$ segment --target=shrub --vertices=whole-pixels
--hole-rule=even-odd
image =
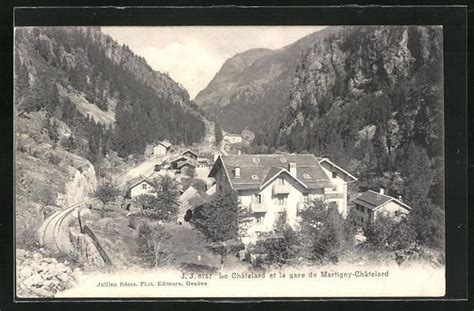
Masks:
[[[19,248],[31,249],[37,246],[37,232],[43,220],[43,216],[39,208],[36,205],[23,202],[21,203],[17,203],[16,210],[16,246]]]
[[[347,229],[348,225],[339,213],[337,208],[333,206],[329,206],[324,201],[316,200],[301,212],[301,219],[300,223],[301,229],[301,241],[303,254],[308,260],[324,262],[324,261],[337,262],[346,254],[348,248],[353,247],[353,237],[350,230]]]
[[[281,213],[275,223],[273,235],[272,235],[265,239],[257,241],[256,246],[256,251],[267,255],[265,258],[264,262],[271,265],[281,266],[289,263],[295,260],[298,256],[300,252],[299,249],[299,244],[297,234],[288,223],[286,213]]]

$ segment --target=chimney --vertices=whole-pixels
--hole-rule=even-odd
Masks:
[[[241,155],[241,150],[238,150],[238,155]]]
[[[402,201],[402,196],[400,195],[399,194],[398,199],[401,203]]]
[[[384,189],[382,188],[381,187],[378,194],[377,192],[377,200],[381,200],[381,197],[384,193]]]
[[[288,166],[288,170],[291,176],[295,177],[296,179],[297,171],[297,167],[296,162],[289,162]]]
[[[240,167],[236,167],[235,170],[235,178],[240,178]]]

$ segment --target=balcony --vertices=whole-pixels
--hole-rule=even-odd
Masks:
[[[274,184],[273,187],[273,193],[274,195],[283,194],[289,194],[290,192],[290,188],[288,184]]]
[[[344,197],[344,193],[325,193],[325,196],[324,194],[325,199],[343,199]]]
[[[264,203],[251,203],[250,206],[250,211],[254,213],[263,212],[267,212],[267,205]]]

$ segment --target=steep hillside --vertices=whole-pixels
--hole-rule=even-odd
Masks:
[[[74,138],[86,138],[89,143],[88,149],[95,156],[100,148],[103,153],[109,149],[113,149],[123,156],[136,153],[142,153],[147,142],[168,138],[175,143],[191,143],[201,140],[205,133],[205,123],[195,104],[190,101],[187,91],[166,75],[152,70],[143,58],[137,56],[126,46],[121,46],[110,37],[102,33],[99,28],[89,27],[46,27],[42,28],[18,28],[15,33],[16,71],[16,108],[20,116],[26,112],[45,110],[71,126]]]
[[[152,70],[143,59],[133,54],[128,47],[119,45],[110,37],[102,33],[99,28],[87,27],[37,27],[33,28],[16,28],[15,33],[15,102],[16,182],[17,246],[30,248],[35,246],[36,232],[45,215],[55,210],[81,201],[94,193],[99,178],[110,177],[110,171],[116,172],[126,164],[122,158],[143,153],[146,143],[166,138],[175,143],[189,144],[200,141],[206,133],[206,123],[196,105],[190,101],[187,91],[166,75]]]
[[[292,80],[299,58],[305,49],[318,42],[321,38],[336,30],[332,28],[320,31],[307,36],[290,45],[278,50],[258,49],[251,50],[238,54],[226,61],[209,85],[196,96],[195,101],[210,117],[218,120],[226,132],[239,133],[244,129],[248,127],[251,131],[264,133],[276,128],[279,118],[287,103]]]
[[[441,204],[443,161],[443,60],[442,29],[438,27],[410,26],[395,27],[356,27],[346,28],[325,38],[308,51],[299,61],[298,68],[292,84],[287,116],[282,120],[279,133],[270,133],[265,137],[260,137],[258,142],[284,147],[292,151],[307,150],[316,154],[327,155],[359,176],[361,185],[373,188],[383,186],[413,202],[428,197]]]

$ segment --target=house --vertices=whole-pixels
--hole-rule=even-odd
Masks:
[[[206,168],[210,166],[210,160],[206,158],[199,157],[197,160],[197,167],[200,168]]]
[[[182,167],[184,163],[189,163],[195,167],[196,167],[195,161],[185,155],[180,155],[169,161],[171,169],[176,170],[180,169],[180,167]]]
[[[225,134],[223,138],[224,141],[230,144],[235,144],[242,143],[242,137],[240,135],[236,134]]]
[[[411,211],[411,207],[404,203],[399,199],[397,199],[384,193],[384,189],[380,189],[379,193],[371,190],[363,193],[352,201],[355,204],[351,211],[357,223],[362,226],[368,223],[372,223],[376,221],[378,216],[381,215],[392,217],[395,221],[399,221]]]
[[[337,207],[342,215],[347,215],[347,202],[342,201],[347,198],[347,188],[346,183],[356,179],[341,169],[337,169],[328,163],[320,163],[321,160],[310,154],[243,154],[219,156],[208,176],[216,179],[216,195],[228,189],[236,190],[240,204],[248,209],[253,220],[253,225],[248,229],[249,233],[271,231],[275,221],[280,213],[285,212],[290,225],[296,224],[299,213],[307,204],[316,199],[331,200]],[[337,172],[334,177],[333,171]]]
[[[158,156],[166,155],[170,149],[172,145],[171,143],[165,140],[164,140],[155,145],[153,149],[153,155]]]
[[[192,150],[191,149],[187,149],[180,154],[194,160],[197,160],[198,156],[198,154]]]
[[[193,163],[189,161],[184,161],[186,162],[178,162],[176,169],[180,171],[189,170],[194,170],[196,167],[197,166]]]
[[[156,184],[149,178],[144,176],[140,176],[128,182],[126,195],[124,196],[127,198],[132,199],[138,196],[143,195],[155,195],[156,197]]]

